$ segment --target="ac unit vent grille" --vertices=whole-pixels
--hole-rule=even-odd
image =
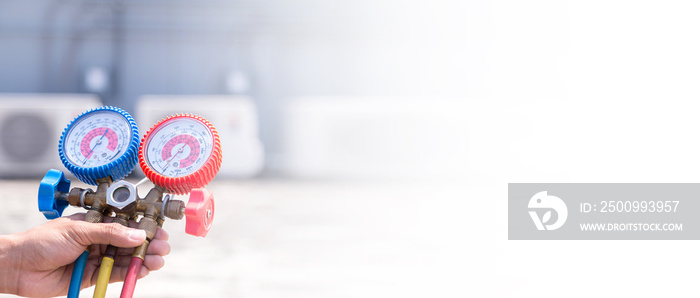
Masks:
[[[5,153],[9,155],[8,158],[19,161],[30,161],[44,155],[49,148],[57,147],[50,145],[56,141],[50,134],[53,132],[52,127],[46,120],[45,115],[40,115],[35,113],[23,112],[13,114],[4,119],[0,125],[0,141]]]

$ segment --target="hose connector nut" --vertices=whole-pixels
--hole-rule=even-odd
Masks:
[[[163,210],[163,214],[167,217],[172,219],[179,220],[183,218],[185,214],[185,204],[183,201],[177,200],[168,200],[165,205],[164,203],[165,208]]]
[[[122,180],[112,184],[107,190],[106,199],[108,205],[113,208],[114,212],[122,212],[134,207],[137,199],[137,192],[136,187],[132,184],[126,181]]]

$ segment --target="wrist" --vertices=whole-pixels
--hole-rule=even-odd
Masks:
[[[0,293],[16,294],[18,289],[19,273],[19,262],[20,254],[17,254],[15,247],[17,242],[14,235],[0,235]]]

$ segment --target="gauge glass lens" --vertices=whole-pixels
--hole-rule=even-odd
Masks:
[[[109,111],[99,111],[85,115],[73,123],[68,131],[63,145],[64,149],[65,155],[69,162],[77,166],[87,168],[101,166],[107,164],[122,155],[126,150],[131,138],[131,128],[127,119],[122,115],[118,113]]]
[[[199,121],[191,118],[174,118],[163,123],[152,132],[147,138],[145,159],[149,167],[156,172],[167,177],[181,177],[194,173],[206,163],[212,154],[213,140],[213,136],[209,128]]]

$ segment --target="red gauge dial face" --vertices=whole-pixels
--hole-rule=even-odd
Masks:
[[[192,166],[199,156],[201,149],[199,142],[194,136],[186,134],[179,135],[169,140],[165,145],[161,153],[161,160],[165,161],[169,165],[180,168],[186,168]],[[177,157],[179,161],[174,161]]]
[[[147,164],[154,172],[167,177],[182,177],[193,173],[205,165],[212,157],[212,153],[214,145],[214,136],[208,127],[198,120],[190,118],[175,118],[165,121],[155,128],[150,134],[146,136],[145,152],[144,157]]]
[[[69,162],[77,166],[84,167],[94,167],[103,165],[109,163],[124,153],[131,137],[131,131],[129,122],[121,114],[108,111],[104,111],[90,114],[72,124],[67,133],[64,146],[64,151]]]

